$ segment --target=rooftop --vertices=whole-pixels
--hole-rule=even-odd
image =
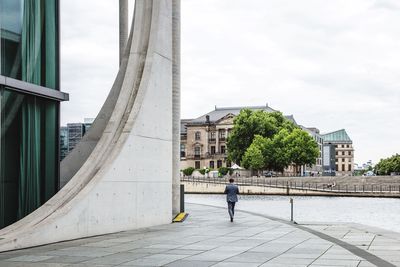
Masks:
[[[229,107],[217,107],[216,105],[214,110],[192,120],[186,120],[185,124],[186,123],[192,123],[196,124],[205,123],[206,121],[206,116],[210,116],[209,117],[210,122],[216,122],[223,118],[224,117],[229,114],[236,116],[239,114],[242,109],[249,109],[254,111],[261,110],[265,111],[266,112],[274,112],[278,110],[276,110],[270,107],[269,107],[267,103],[265,106],[251,106]],[[296,124],[296,122],[294,119],[293,115],[289,115],[284,117]]]
[[[324,140],[324,142],[352,142],[351,138],[348,135],[345,129],[341,129],[333,132],[322,134],[322,136]]]

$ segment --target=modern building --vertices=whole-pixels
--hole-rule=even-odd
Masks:
[[[67,124],[68,138],[68,153],[75,148],[75,147],[80,141],[84,135],[85,133],[85,124],[83,123],[69,123]]]
[[[0,0],[0,100],[1,119],[0,128],[1,132],[0,141],[1,158],[0,163],[0,229],[22,218],[40,206],[57,192],[59,179],[59,102],[68,99],[68,95],[59,91],[59,54],[58,11],[59,5],[58,0]]]
[[[86,134],[93,123],[95,119],[93,118],[84,118],[84,123],[68,123],[66,127],[64,126],[60,127],[60,160],[63,160],[68,154],[72,149],[74,149],[77,144],[81,141],[82,137]]]
[[[181,144],[180,148],[181,162],[181,169],[192,167],[199,169],[204,167],[209,168],[230,167],[232,163],[227,160],[227,139],[233,127],[233,119],[239,114],[241,110],[246,108],[252,110],[262,110],[268,112],[272,112],[277,111],[266,105],[265,106],[233,107],[215,108],[214,110],[195,119],[181,120]],[[296,124],[297,124],[292,116],[287,116],[285,117]]]
[[[68,152],[68,128],[64,126],[61,126],[60,129],[60,161],[61,161],[67,156]]]
[[[346,129],[341,129],[330,133],[322,134],[322,137],[324,141],[324,144],[330,144],[335,146],[336,174],[338,176],[348,175],[352,175],[354,170],[354,152],[353,143],[351,139],[345,130]]]
[[[96,118],[84,118],[85,133],[86,132],[87,132],[93,123],[95,119]]]

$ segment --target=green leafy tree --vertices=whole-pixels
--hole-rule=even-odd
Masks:
[[[292,131],[287,137],[286,142],[286,148],[289,160],[289,161],[297,166],[306,165],[310,165],[314,164],[319,154],[319,149],[317,144],[313,138],[306,132],[298,128]]]
[[[242,164],[246,169],[259,170],[263,169],[264,165],[264,158],[261,149],[253,142],[248,148],[243,156],[242,163]]]
[[[267,155],[266,158],[267,163],[266,165],[269,170],[274,170],[279,172],[283,172],[285,168],[289,166],[291,162],[290,160],[290,156],[288,152],[288,142],[287,142],[290,132],[286,129],[282,129],[269,141],[267,141],[264,154]]]
[[[375,172],[379,175],[389,175],[393,172],[399,173],[400,171],[400,154],[397,154],[385,159],[381,159],[377,165],[375,167]]]
[[[265,169],[283,172],[290,164],[301,165],[309,165],[314,164],[319,154],[318,146],[314,139],[306,132],[300,129],[287,119],[279,112],[273,112],[269,113],[262,111],[252,111],[244,108],[235,119],[233,129],[228,139],[228,158],[232,161],[238,163],[248,169],[258,170]]]
[[[268,113],[264,111],[254,111],[244,108],[234,120],[234,127],[228,138],[227,144],[228,152],[228,159],[241,165],[241,161],[244,154],[253,142],[255,135],[259,135],[263,137],[272,137],[282,129],[284,128],[290,131],[294,129],[295,125],[286,119],[281,112],[272,112]]]

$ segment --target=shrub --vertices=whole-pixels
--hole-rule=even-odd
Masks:
[[[197,170],[201,173],[199,174],[205,175],[205,174],[210,172],[210,169],[208,168],[202,168],[204,169],[199,169]]]
[[[220,167],[218,170],[221,175],[223,176],[227,175],[230,169],[231,168],[224,167]]]
[[[195,168],[191,167],[189,167],[187,168],[182,171],[184,175],[188,176],[192,175],[193,171],[194,173]]]

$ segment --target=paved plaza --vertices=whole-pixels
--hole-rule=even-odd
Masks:
[[[243,266],[247,267],[258,266],[296,267],[313,266],[344,266],[357,267],[380,266],[400,266],[400,234],[354,224],[304,224],[294,225],[282,220],[243,211],[236,211],[235,221],[231,223],[225,209],[203,205],[187,204],[186,209],[190,215],[185,222],[71,241],[17,251],[0,253],[0,267],[24,267],[69,266],[73,267],[84,266]]]

